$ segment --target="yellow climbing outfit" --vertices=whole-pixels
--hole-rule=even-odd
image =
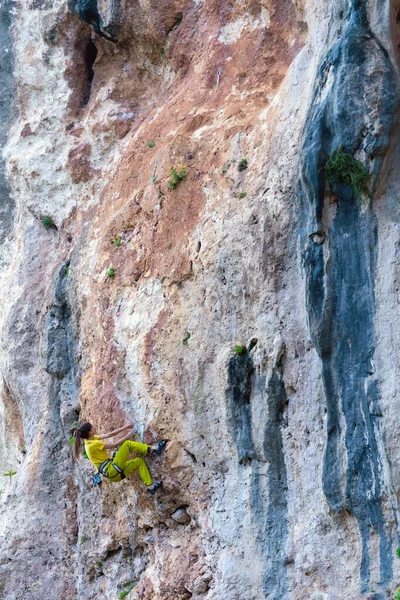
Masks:
[[[124,471],[124,475],[127,477],[136,471],[138,471],[140,477],[144,484],[148,486],[152,484],[152,479],[147,466],[143,458],[137,458],[128,460],[131,453],[147,454],[150,446],[143,443],[127,440],[122,443],[113,455],[112,462]],[[85,450],[89,459],[97,468],[105,461],[110,459],[105,449],[105,442],[99,440],[99,436],[94,436],[94,440],[85,440]],[[107,467],[107,475],[110,481],[116,482],[121,480],[121,476],[112,465],[111,461]]]

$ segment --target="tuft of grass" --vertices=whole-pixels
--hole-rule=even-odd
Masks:
[[[241,199],[245,198],[247,195],[247,193],[245,192],[241,192],[238,194],[238,198]]]
[[[237,167],[239,172],[246,170],[248,167],[248,162],[246,158],[243,158],[239,160],[238,167]]]
[[[399,559],[400,557],[400,548],[399,546],[396,550],[396,555]]]
[[[157,52],[158,56],[162,57],[164,55],[164,51],[165,52],[163,47],[162,47],[158,49]]]
[[[107,276],[110,278],[114,278],[115,276],[115,271],[113,267],[110,267],[107,271]]]
[[[51,228],[55,227],[55,225],[52,217],[50,216],[43,216],[40,220],[46,231],[50,229]]]
[[[172,248],[172,244],[170,241],[167,245],[167,249],[171,249]]]
[[[175,189],[180,181],[182,181],[187,175],[186,171],[186,167],[182,164],[179,168],[171,167],[170,170],[170,174],[167,180],[168,188],[171,189]]]
[[[129,591],[126,590],[122,591],[119,595],[119,599],[122,600],[129,594]]]
[[[156,142],[154,141],[149,141],[147,145],[148,145],[149,148],[154,148],[156,146]]]
[[[400,590],[396,590],[395,600],[400,600]]]
[[[86,536],[83,536],[81,539],[81,543],[85,543],[90,539]]]
[[[326,163],[325,168],[328,183],[340,182],[351,187],[357,200],[360,200],[362,193],[369,194],[369,188],[370,174],[359,160],[355,159],[351,154],[343,151],[343,145],[340,145],[332,154]]]
[[[67,265],[65,269],[65,275],[68,279],[69,275],[69,265]]]
[[[3,474],[3,476],[11,478],[10,479],[10,482],[13,475],[14,476],[17,472],[13,470],[10,469],[9,471]]]
[[[233,349],[233,351],[236,355],[241,356],[245,355],[247,353],[247,349],[245,345],[236,345]]]
[[[121,236],[117,236],[113,241],[114,245],[116,246],[120,246],[121,242]]]
[[[186,332],[184,337],[182,341],[182,344],[186,346],[188,345],[188,340],[190,339],[191,335],[189,332]]]

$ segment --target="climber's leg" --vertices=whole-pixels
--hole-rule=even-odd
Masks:
[[[136,452],[136,453],[145,454],[147,453],[150,447],[146,444],[141,443],[128,440],[121,444],[113,456],[113,460],[121,469],[125,470],[125,465],[127,462],[130,454]]]
[[[142,458],[138,458],[127,461],[124,468],[124,473],[127,477],[133,473],[138,471],[140,477],[144,484],[148,486],[152,485],[152,478],[145,462]]]

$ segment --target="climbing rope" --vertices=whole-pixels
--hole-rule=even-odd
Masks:
[[[137,477],[137,488],[135,505],[134,516],[134,520],[131,551],[131,568],[130,575],[129,596],[129,600],[132,600],[132,595],[134,572],[134,562],[136,547],[138,513],[140,493],[140,478],[138,472]],[[141,429],[141,435],[140,440],[142,444],[144,441],[144,437],[146,426],[145,424],[148,405],[146,403],[143,422],[138,425],[132,432],[132,436]]]

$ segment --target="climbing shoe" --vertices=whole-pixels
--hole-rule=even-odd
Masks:
[[[157,490],[163,486],[161,485],[163,485],[161,481],[153,483],[149,488],[148,486],[147,490],[150,494],[154,495]]]
[[[167,443],[167,440],[163,440],[159,442],[158,442],[154,451],[158,456],[160,456]]]

